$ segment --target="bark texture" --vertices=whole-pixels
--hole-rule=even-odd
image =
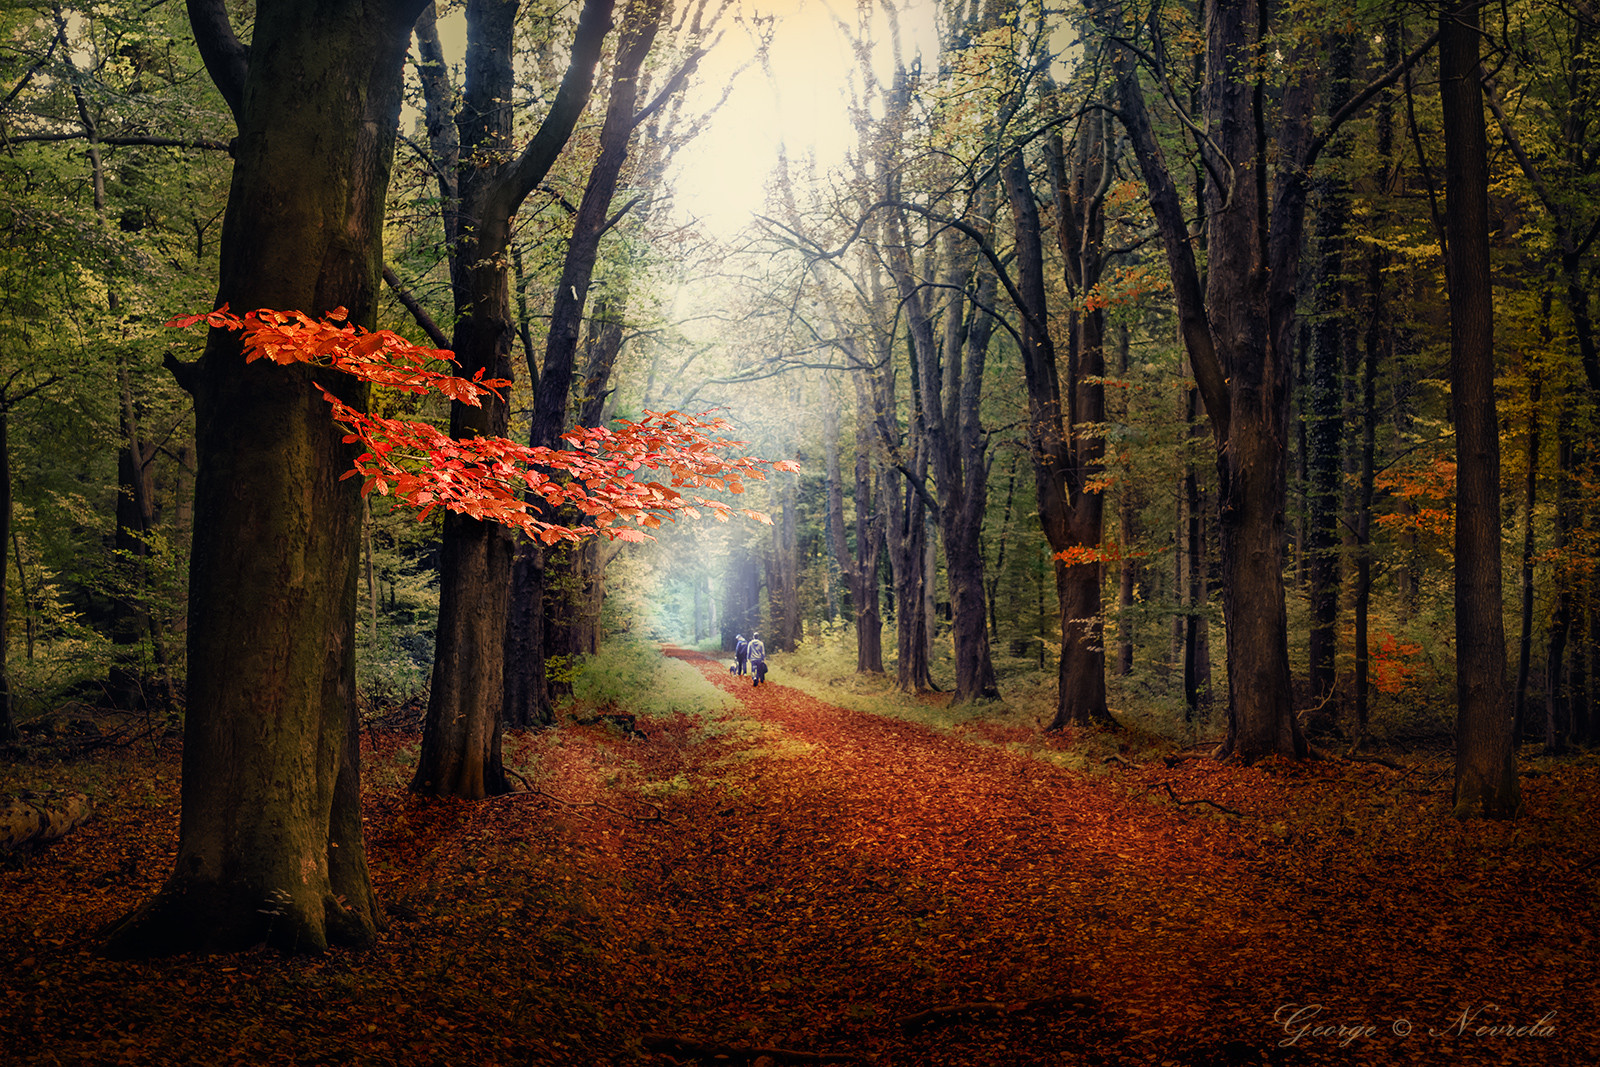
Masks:
[[[1457,817],[1515,817],[1521,806],[1512,739],[1512,709],[1506,693],[1506,651],[1503,622],[1498,429],[1494,393],[1494,323],[1490,268],[1487,142],[1479,54],[1479,5],[1471,3],[1440,14],[1440,79],[1446,150],[1446,226],[1452,356],[1451,401],[1457,448],[1455,597],[1458,714],[1454,807]]]
[[[1202,285],[1181,202],[1149,117],[1134,58],[1126,49],[1115,48],[1112,56],[1123,116],[1165,248],[1183,337],[1218,450],[1220,544],[1229,683],[1229,733],[1218,754],[1250,761],[1274,753],[1301,759],[1309,752],[1292,705],[1283,568],[1290,374],[1295,302],[1309,169],[1338,122],[1313,139],[1310,64],[1286,64],[1303,72],[1280,89],[1275,136],[1269,136],[1265,73],[1273,64],[1262,54],[1268,30],[1265,7],[1256,0],[1208,0],[1205,6],[1206,50],[1202,108],[1209,133],[1204,145],[1207,271]]]
[[[243,363],[238,335],[214,330],[198,369],[195,391],[198,464],[189,607],[189,674],[178,859],[160,893],[113,929],[108,949],[119,955],[234,951],[262,942],[294,952],[371,943],[380,918],[367,875],[360,822],[353,657],[360,510],[358,481],[341,479],[354,459],[307,369]],[[421,3],[270,1],[258,5],[247,63],[220,4],[194,3],[197,30],[213,76],[238,105],[239,140],[222,241],[218,304],[325,312],[344,305],[355,322],[371,326],[381,271],[381,232],[409,32]],[[364,404],[364,389],[321,373],[318,379],[354,405]],[[241,66],[247,70],[242,86],[228,80]]]
[[[520,153],[512,155],[514,75],[515,20],[521,0],[471,0],[467,9],[468,36],[465,83],[454,139],[444,130],[442,89],[431,65],[423,86],[429,94],[426,114],[436,155],[447,161],[458,152],[453,188],[446,176],[445,221],[447,235],[452,236],[451,271],[456,321],[454,343],[461,374],[510,379],[514,335],[509,294],[508,252],[512,216],[554,162],[587,103],[602,42],[610,22],[611,0],[588,0],[580,15],[572,56],[560,88],[537,132]],[[512,575],[513,537],[503,525],[452,514],[446,517],[441,562],[441,593],[433,672],[421,753],[411,788],[425,794],[479,798],[508,790],[500,749],[507,619]],[[451,427],[453,436],[505,435],[510,422],[505,400],[486,397],[481,407],[452,403]],[[437,32],[422,52],[431,64]]]

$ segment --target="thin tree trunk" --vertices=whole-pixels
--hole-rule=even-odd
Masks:
[[[20,736],[14,721],[8,664],[9,656],[9,616],[8,582],[4,580],[4,568],[0,566],[0,743],[8,744],[17,741]],[[0,403],[0,553],[8,541],[12,541],[13,489],[8,437],[9,403]],[[20,550],[16,555],[20,585],[24,580]]]
[[[1135,495],[1132,478],[1124,477],[1118,496],[1118,535],[1122,551],[1119,567],[1117,676],[1126,677],[1132,673],[1134,662],[1134,610],[1136,586],[1141,568],[1132,549],[1138,541]],[[1130,372],[1130,332],[1126,323],[1118,323],[1118,377],[1126,381]],[[1127,410],[1129,389],[1124,389],[1123,423],[1129,423],[1130,416]]]
[[[1487,151],[1479,53],[1479,6],[1475,2],[1440,13],[1440,88],[1446,146],[1446,226],[1452,361],[1451,402],[1457,449],[1455,573],[1458,717],[1454,809],[1459,817],[1514,817],[1522,808],[1513,747],[1511,709],[1506,702],[1499,507],[1499,442],[1494,393],[1493,296],[1490,273]]]
[[[943,324],[936,337],[935,317],[913,268],[906,222],[901,212],[892,212],[888,228],[890,269],[905,307],[917,372],[915,379],[939,503],[939,519],[952,604],[952,631],[957,679],[956,702],[998,697],[987,637],[982,551],[979,536],[987,489],[986,444],[979,411],[979,395],[993,322],[987,313],[974,309],[969,319],[966,300],[958,295],[945,303]],[[997,283],[992,272],[981,272],[977,278],[954,234],[941,240],[942,284],[947,292],[962,293],[972,280],[980,292],[979,302],[991,307]],[[992,221],[994,194],[990,185],[974,213],[983,226]]]
[[[444,107],[430,97],[437,154],[460,153],[452,189],[444,197],[447,236],[454,216],[472,223],[458,226],[451,252],[456,357],[462,374],[511,379],[513,328],[510,304],[508,256],[512,216],[556,159],[586,105],[603,38],[609,26],[612,0],[587,0],[581,13],[572,56],[561,86],[538,132],[519,154],[512,154],[515,20],[520,0],[473,0],[469,4],[465,86],[457,122],[459,142],[452,142],[442,131]],[[445,516],[434,665],[420,756],[410,787],[423,794],[479,798],[509,789],[501,762],[501,714],[505,699],[506,632],[515,542],[506,526],[451,513]],[[452,403],[452,436],[504,436],[510,422],[505,399],[489,396],[480,407]],[[560,378],[563,402],[571,371],[570,360]]]
[[[1336,170],[1319,179],[1316,242],[1318,257],[1313,284],[1314,319],[1311,333],[1306,450],[1307,486],[1306,538],[1299,546],[1308,559],[1311,618],[1309,634],[1309,680],[1313,699],[1324,706],[1315,727],[1327,731],[1337,716],[1331,697],[1334,688],[1340,597],[1341,492],[1345,417],[1341,373],[1345,344],[1343,308],[1344,237],[1350,209],[1349,189]],[[1336,34],[1331,49],[1331,79],[1327,108],[1332,114],[1349,99],[1353,48],[1347,35]],[[1328,153],[1336,162],[1348,152],[1342,137]]]
[[[1069,363],[1069,396],[1077,401],[1077,410],[1065,412],[1045,292],[1039,213],[1021,151],[1016,151],[1005,162],[1001,171],[1013,218],[1022,330],[1022,359],[1028,395],[1029,436],[1041,526],[1055,555],[1054,569],[1062,647],[1058,673],[1057,707],[1048,729],[1111,721],[1106,705],[1102,593],[1103,494],[1089,484],[1103,471],[1104,440],[1098,429],[1105,419],[1103,309],[1087,309],[1078,317],[1077,360]],[[1069,202],[1077,224],[1060,242],[1074,253],[1068,264],[1072,282],[1086,292],[1098,283],[1102,265],[1100,200],[1113,164],[1098,125],[1079,155],[1096,157],[1102,173],[1092,175],[1079,167],[1069,176],[1064,165],[1056,165],[1056,203]],[[1085,552],[1089,558],[1061,558],[1075,551]]]
[[[1575,585],[1580,577],[1568,557],[1569,537],[1577,507],[1573,488],[1576,472],[1573,465],[1575,450],[1570,402],[1563,402],[1560,407],[1556,428],[1557,444],[1555,511],[1551,540],[1551,553],[1558,563],[1554,584],[1554,608],[1550,616],[1546,638],[1545,679],[1545,731],[1547,739],[1554,732],[1553,724],[1561,720],[1564,705],[1571,690],[1563,676],[1568,639],[1576,609]]]
[[[1535,520],[1540,442],[1540,399],[1542,388],[1541,377],[1530,361],[1528,372],[1529,402],[1529,421],[1527,437],[1527,459],[1524,482],[1524,525],[1521,558],[1520,626],[1513,720],[1513,746],[1520,742],[1525,730],[1527,700],[1531,668],[1536,540]],[[1548,313],[1549,298],[1547,293],[1545,306]]]
[[[639,72],[654,43],[659,26],[662,0],[632,0],[612,71],[610,96],[599,136],[600,149],[580,200],[559,281],[554,293],[542,368],[529,367],[530,380],[538,383],[528,442],[535,447],[558,447],[560,434],[567,429],[567,409],[582,322],[602,238],[609,227],[610,210],[634,132],[639,93]],[[503,661],[508,675],[501,696],[504,720],[519,725],[547,724],[553,717],[545,659],[550,646],[548,600],[555,575],[551,554],[525,538],[518,548],[507,632],[502,638]]]

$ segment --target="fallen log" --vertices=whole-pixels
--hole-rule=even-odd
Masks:
[[[644,1047],[650,1052],[712,1060],[714,1062],[735,1062],[752,1063],[763,1060],[773,1063],[840,1063],[857,1062],[861,1057],[848,1053],[816,1053],[791,1049],[709,1043],[674,1036],[654,1034],[644,1036]]]
[[[88,797],[80,793],[55,793],[43,794],[26,792],[17,796],[0,799],[0,848],[10,851],[24,847],[41,845],[61,838],[93,816],[93,806]]]
[[[938,1006],[898,1019],[897,1023],[908,1034],[917,1032],[930,1026],[960,1019],[976,1019],[996,1016],[1033,1014],[1048,1011],[1090,1010],[1098,1006],[1094,997],[1074,994],[1055,994],[1029,1000],[1008,1002],[990,1001],[966,1002]]]

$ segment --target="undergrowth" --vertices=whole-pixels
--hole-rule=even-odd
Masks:
[[[1048,733],[1045,729],[1056,710],[1055,672],[1043,672],[1027,657],[997,657],[995,663],[1002,699],[952,704],[953,679],[938,677],[949,670],[948,658],[935,678],[947,692],[930,694],[909,694],[894,688],[892,655],[883,676],[857,673],[854,633],[844,628],[811,639],[799,651],[769,655],[773,679],[824,701],[860,712],[913,722],[981,744],[992,744],[1030,753],[1049,762],[1080,772],[1100,770],[1110,758],[1170,750],[1181,735],[1181,717],[1176,727],[1162,711],[1147,716],[1118,716],[1123,730],[1076,729]]]
[[[689,664],[661,655],[657,648],[638,640],[614,639],[605,644],[595,656],[586,657],[576,670],[573,679],[573,700],[579,705],[598,710],[621,709],[643,718],[658,718],[675,714],[708,715],[723,711],[736,703],[731,697],[719,691]]]

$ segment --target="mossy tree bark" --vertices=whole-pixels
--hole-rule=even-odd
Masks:
[[[195,397],[198,468],[189,608],[189,672],[179,849],[175,869],[156,896],[112,929],[108,949],[117,956],[237,950],[263,942],[292,952],[371,943],[381,917],[369,883],[361,833],[354,685],[355,601],[360,524],[359,482],[342,479],[354,457],[308,369],[243,362],[238,334],[213,330],[200,363],[183,371]],[[381,234],[410,27],[422,5],[416,0],[266,0],[258,5],[248,55],[229,27],[221,1],[191,0],[190,10],[202,54],[238,121],[234,172],[223,230],[218,301],[241,311],[265,307],[321,314],[343,305],[355,323],[372,325],[381,271]],[[353,406],[365,403],[364,388],[323,371],[316,378]]]

